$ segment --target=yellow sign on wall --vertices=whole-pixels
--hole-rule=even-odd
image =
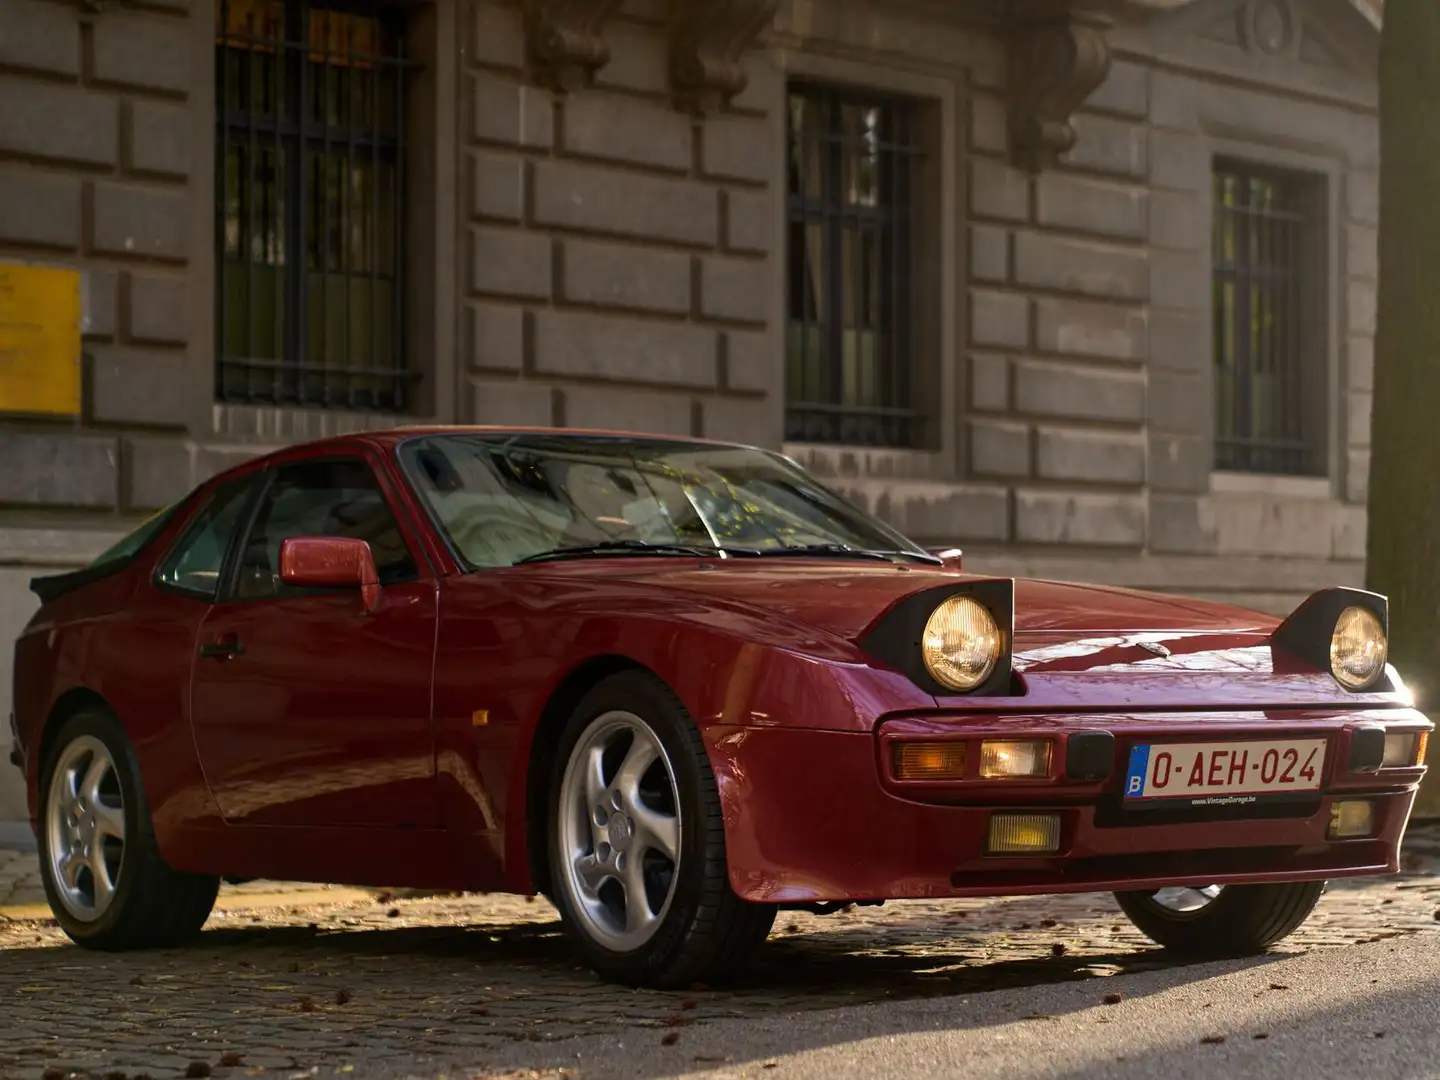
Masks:
[[[70,416],[79,416],[81,409],[81,274],[73,270],[0,263],[0,412]]]

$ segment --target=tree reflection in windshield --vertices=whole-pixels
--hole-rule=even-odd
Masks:
[[[632,541],[615,553],[643,551],[643,544],[676,545],[707,550],[746,549],[749,554],[818,545],[892,551],[925,558],[925,552],[877,520],[849,505],[784,458],[760,450],[671,440],[594,436],[439,434],[410,439],[399,448],[402,468],[457,552],[473,567],[498,567],[559,549]]]

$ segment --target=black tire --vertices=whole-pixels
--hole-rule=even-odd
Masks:
[[[1326,888],[1324,881],[1224,887],[1212,901],[1194,912],[1178,912],[1155,901],[1153,892],[1116,892],[1115,897],[1128,918],[1152,941],[1175,953],[1198,958],[1230,958],[1259,954],[1297,930],[1309,917]]]
[[[173,946],[197,935],[213,910],[219,887],[219,877],[178,872],[170,868],[160,856],[137,760],[123,727],[108,713],[88,710],[66,719],[57,733],[41,766],[39,848],[42,880],[51,909],[63,930],[78,945],[103,952]],[[79,918],[67,908],[60,895],[51,859],[51,832],[47,818],[50,792],[56,767],[68,747],[86,735],[99,741],[111,755],[122,798],[125,838],[117,872],[113,899],[92,921]]]
[[[774,905],[749,903],[734,894],[729,883],[721,803],[702,737],[679,700],[663,682],[645,672],[622,672],[598,683],[580,702],[561,736],[548,788],[547,843],[553,898],[568,930],[591,966],[606,980],[633,987],[668,989],[723,982],[740,969],[770,933],[778,910]],[[592,722],[611,711],[625,711],[643,719],[658,738],[673,769],[680,810],[680,854],[674,891],[659,927],[645,943],[628,952],[614,951],[591,934],[575,909],[568,885],[562,853],[561,824],[562,784],[569,759]]]

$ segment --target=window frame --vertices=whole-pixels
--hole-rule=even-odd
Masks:
[[[1237,477],[1267,477],[1299,484],[1329,483],[1333,475],[1335,358],[1333,354],[1336,221],[1334,204],[1336,177],[1323,163],[1285,155],[1258,155],[1243,146],[1215,145],[1209,163],[1209,281],[1212,302],[1206,315],[1211,345],[1206,359],[1212,404],[1209,430],[1211,487]],[[1243,432],[1236,421],[1242,392],[1238,358],[1247,356],[1246,398],[1253,400],[1254,384],[1261,357],[1249,344],[1229,357],[1233,375],[1231,432],[1221,433],[1222,335],[1217,321],[1221,286],[1229,284],[1238,292],[1255,277],[1254,260],[1224,262],[1220,250],[1220,225],[1224,211],[1216,189],[1222,176],[1268,180],[1292,193],[1291,208],[1273,215],[1290,222],[1295,230],[1283,266],[1290,325],[1285,350],[1272,361],[1291,400],[1261,427],[1252,423]],[[1254,433],[1282,427],[1287,416],[1293,416],[1299,435],[1291,439]],[[1246,302],[1249,318],[1243,326],[1236,320],[1236,341],[1255,334],[1257,314]],[[1249,211],[1248,197],[1230,213],[1257,219],[1262,230],[1271,219]],[[1284,468],[1283,457],[1294,457],[1295,463]]]
[[[932,427],[938,418],[923,404],[933,375],[921,369],[927,315],[915,289],[924,242],[920,219],[927,196],[922,170],[932,154],[925,137],[927,100],[905,91],[810,75],[800,70],[786,82],[783,144],[784,194],[782,271],[784,290],[782,387],[784,444],[802,446],[829,446],[870,452],[907,453],[933,449]],[[877,248],[877,314],[889,316],[888,327],[879,319],[874,334],[885,343],[876,356],[877,381],[899,402],[885,405],[844,405],[845,303],[854,294],[858,278],[845,273],[844,245],[848,236],[873,235]],[[889,116],[893,134],[881,136],[878,161],[884,165],[876,179],[877,201],[873,208],[847,202],[843,192],[847,148],[840,119],[844,106],[875,107]],[[792,188],[792,155],[796,146],[790,106],[796,96],[827,110],[823,141],[836,144],[818,167],[821,189],[817,198]],[[831,314],[814,319],[792,317],[795,248],[791,238],[794,227],[817,225],[824,230],[820,280],[813,283]],[[798,401],[790,395],[792,329],[797,327],[805,334],[817,331],[822,385],[821,400]],[[878,427],[878,438],[845,436],[846,418]],[[807,437],[799,417],[820,415],[822,437]],[[893,424],[904,434],[887,438],[886,429]],[[889,199],[878,198],[889,184]]]
[[[368,452],[358,447],[344,447],[325,452],[287,457],[269,464],[260,475],[257,489],[242,517],[242,527],[236,531],[221,577],[221,586],[215,603],[230,605],[271,604],[320,596],[343,595],[352,590],[348,586],[316,587],[266,597],[240,597],[237,593],[241,554],[249,544],[262,508],[282,473],[290,467],[331,462],[359,463],[369,470],[381,497],[395,522],[397,530],[415,567],[414,574],[383,584],[385,588],[418,583],[434,577],[435,569],[421,537],[416,536],[413,523],[396,498],[383,466]]]
[[[264,471],[217,478],[209,490],[200,496],[172,543],[167,546],[162,556],[156,560],[150,575],[150,585],[159,592],[209,605],[218,603],[223,594],[230,562],[237,549],[239,539],[250,523],[259,494],[268,486],[263,483]],[[207,596],[162,580],[162,571],[199,526],[203,514],[220,498],[223,491],[232,484],[248,487],[249,491],[244,494],[239,517],[226,545],[218,572],[215,594]]]
[[[215,269],[213,288],[213,403],[223,408],[274,408],[396,416],[416,412],[429,371],[415,361],[415,279],[418,271],[412,241],[416,224],[408,200],[416,160],[425,160],[424,129],[414,117],[415,73],[425,67],[425,57],[412,48],[413,16],[407,4],[393,0],[279,0],[284,13],[275,36],[259,31],[258,48],[278,51],[284,66],[282,84],[293,99],[267,110],[251,108],[243,86],[228,94],[227,56],[258,51],[233,42],[223,19],[228,4],[242,0],[213,0],[217,26],[212,48],[216,85],[210,126],[215,143],[215,229],[210,246]],[[316,119],[306,113],[328,73],[348,62],[327,40],[323,61],[298,42],[308,33],[312,12],[376,19],[381,34],[394,34],[395,51],[377,45],[371,92],[374,96],[370,122],[353,128],[341,118]],[[227,281],[232,276],[250,281],[257,265],[272,271],[279,303],[267,325],[282,341],[278,356],[253,356],[254,348],[228,351]],[[273,214],[258,201],[253,163],[234,193],[228,187],[227,152],[231,147],[284,154],[283,177],[271,186],[283,209],[277,235],[285,251],[299,254],[276,263],[251,258],[258,218]],[[342,242],[342,265],[332,269],[327,251],[312,265],[310,245],[325,243],[312,221],[316,209],[339,202],[342,228],[364,220],[373,256],[368,270],[350,269],[343,264],[350,245]],[[375,207],[368,216],[348,188],[342,197],[312,191],[316,160],[338,154],[340,163],[370,163]],[[371,315],[364,334],[352,338],[351,292],[355,280],[369,280],[372,303],[377,282],[390,282],[388,325]],[[229,259],[225,234],[225,200],[232,193],[248,224],[241,230],[239,258]],[[369,341],[370,364],[357,368],[348,345],[353,340]],[[381,166],[390,167],[392,202],[386,214],[378,177]],[[312,313],[318,291],[320,316],[319,355],[311,355]],[[341,324],[331,328],[334,289],[343,291]],[[235,313],[248,323],[255,311],[247,282],[246,297]],[[244,388],[226,393],[227,371],[238,373]],[[389,131],[382,126],[381,107],[394,108]],[[391,258],[380,262],[387,245]],[[393,88],[388,102],[381,91]],[[339,352],[339,363],[326,362]]]

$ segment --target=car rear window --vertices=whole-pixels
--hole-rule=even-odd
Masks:
[[[129,560],[141,552],[152,539],[161,532],[179,506],[178,502],[160,511],[143,522],[114,545],[104,551],[89,564],[90,568],[102,567]]]

